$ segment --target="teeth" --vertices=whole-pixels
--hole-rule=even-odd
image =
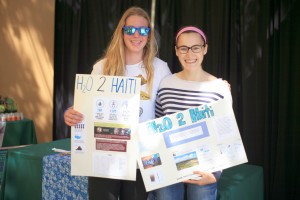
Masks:
[[[141,43],[141,41],[131,41],[132,43],[137,45]]]
[[[196,61],[196,59],[192,59],[194,60],[185,60],[186,63],[195,63]]]

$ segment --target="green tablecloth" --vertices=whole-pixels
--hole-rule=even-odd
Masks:
[[[61,140],[55,141],[49,143],[37,144],[16,149],[9,149],[6,164],[6,168],[4,171],[3,183],[1,189],[0,199],[7,200],[17,200],[21,199],[24,200],[35,200],[42,199],[42,161],[44,156],[54,154],[51,148],[58,148],[68,150],[70,150],[70,139],[65,139]],[[224,170],[218,184],[218,200],[263,200],[264,196],[263,177],[263,171],[262,167],[248,164],[243,164]]]
[[[33,120],[27,119],[22,119],[24,120],[6,122],[6,125],[5,132],[3,140],[2,147],[16,146],[23,145],[32,144],[36,144],[37,142],[35,128]]]
[[[39,144],[35,144],[30,146],[14,149],[9,149],[7,153],[7,157],[2,186],[1,187],[1,192],[0,199],[7,200],[20,200],[18,199],[27,200],[37,200],[42,199],[42,160],[45,155],[48,155],[56,153],[51,148],[58,148],[68,150],[70,150],[70,139],[64,139],[52,142]]]
[[[231,168],[225,169],[222,174],[218,184],[218,200],[264,200],[264,187],[263,174],[263,170],[261,166],[252,165],[248,164],[243,164]]]

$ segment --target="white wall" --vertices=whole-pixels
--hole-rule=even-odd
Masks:
[[[24,116],[34,120],[36,130],[39,143],[50,141],[52,140],[53,112],[53,86],[54,68],[53,64],[54,40],[54,18],[55,0],[0,0],[0,92],[0,96],[11,96],[18,104],[19,111],[24,113]]]

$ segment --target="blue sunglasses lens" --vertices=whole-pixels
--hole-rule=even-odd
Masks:
[[[135,33],[136,29],[133,27],[128,27],[124,26],[123,29],[125,34],[129,35],[133,35]]]
[[[150,31],[150,28],[148,27],[141,27],[137,28],[132,26],[124,26],[123,29],[125,34],[129,35],[133,35],[136,31],[137,29],[139,33],[142,36],[148,36]]]
[[[139,29],[139,34],[143,36],[147,36],[149,34],[150,28],[142,27]]]

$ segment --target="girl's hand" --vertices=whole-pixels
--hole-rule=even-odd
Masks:
[[[201,185],[205,185],[215,183],[217,181],[214,175],[213,174],[208,172],[194,171],[194,174],[196,174],[200,176],[202,178],[198,180],[189,180],[184,181],[182,182],[186,183]]]
[[[64,119],[65,123],[69,126],[74,126],[83,120],[83,114],[80,113],[73,109],[73,106],[69,107],[65,112],[64,115]]]

